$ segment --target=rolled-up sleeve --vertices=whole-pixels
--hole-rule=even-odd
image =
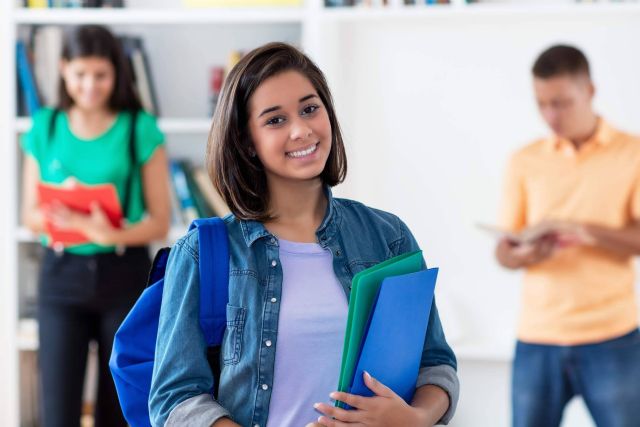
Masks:
[[[460,389],[459,380],[455,369],[449,365],[437,365],[439,366],[424,367],[420,369],[416,385],[416,388],[426,385],[434,385],[439,387],[445,391],[449,398],[449,406],[447,411],[437,423],[447,425],[453,417],[459,400]]]

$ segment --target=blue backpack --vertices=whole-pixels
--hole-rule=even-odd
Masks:
[[[150,427],[148,404],[154,360],[165,271],[170,249],[165,247],[156,254],[148,280],[149,285],[144,291],[117,331],[109,364],[124,416],[132,427]],[[218,381],[220,370],[220,347],[226,326],[226,305],[228,301],[228,240],[225,224],[219,217],[194,220],[189,229],[197,228],[199,235],[199,249],[200,297],[199,320],[208,348],[208,358],[214,378],[214,395],[217,395]]]

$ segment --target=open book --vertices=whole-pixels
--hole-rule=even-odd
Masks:
[[[488,232],[498,238],[505,238],[516,244],[525,244],[532,243],[541,238],[547,236],[553,235],[556,231],[554,224],[550,223],[541,223],[534,226],[528,227],[518,232],[511,232],[503,229],[496,226],[484,224],[477,224],[477,227]]]

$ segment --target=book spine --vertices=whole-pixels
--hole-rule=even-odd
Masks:
[[[268,6],[301,6],[304,0],[183,0],[183,4],[187,7],[245,7]]]
[[[189,223],[198,218],[198,214],[193,197],[190,193],[185,172],[179,164],[178,162],[172,160],[170,163],[170,169],[172,180],[177,197],[181,207],[181,209],[185,222]]]
[[[18,41],[16,45],[17,63],[19,83],[24,94],[28,114],[33,115],[40,107],[40,102],[35,81],[25,45],[23,41]]]

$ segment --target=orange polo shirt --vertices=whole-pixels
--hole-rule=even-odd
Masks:
[[[513,232],[546,220],[563,220],[596,224],[620,229],[640,219],[640,138],[617,131],[600,118],[597,133],[578,150],[568,141],[554,137],[534,142],[515,153],[508,167],[500,224]],[[572,345],[602,341],[628,333],[638,326],[638,312],[634,288],[635,274],[631,257],[622,257],[602,249],[575,246],[561,250],[547,260],[526,269],[522,297],[522,305],[517,338],[526,342],[547,344]]]

